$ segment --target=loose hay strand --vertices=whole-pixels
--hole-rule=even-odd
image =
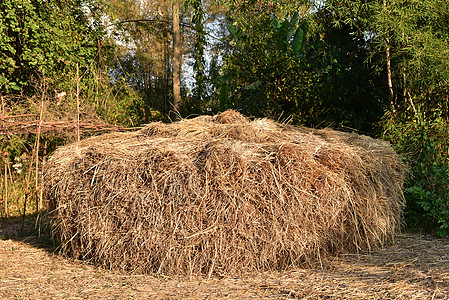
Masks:
[[[403,202],[401,191],[404,178],[404,165],[388,143],[360,135],[329,130],[315,130],[290,126],[265,119],[250,120],[233,110],[212,117],[203,116],[170,124],[152,123],[138,132],[105,134],[59,148],[45,166],[45,192],[51,210],[53,233],[61,241],[60,252],[89,260],[107,267],[135,272],[156,272],[166,274],[206,275],[239,273],[243,271],[284,270],[295,266],[320,264],[340,253],[350,253],[378,248],[391,238],[400,225]]]

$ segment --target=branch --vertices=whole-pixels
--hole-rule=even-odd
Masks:
[[[172,24],[172,20],[163,20],[156,18],[154,19],[133,19],[120,21],[106,25],[105,26],[106,28],[122,24],[131,23],[147,22],[150,23],[158,23],[156,22],[163,23]],[[184,27],[189,27],[187,28],[195,29],[194,26],[188,23],[180,22],[180,25]]]
[[[156,23],[158,22],[163,23],[172,24],[172,20],[161,20],[157,18],[153,19],[133,19],[120,21],[106,25],[105,24],[105,28],[110,28],[108,27],[116,26],[121,24],[132,23],[146,22],[151,23]],[[196,29],[193,24],[183,22],[179,22],[181,27],[186,27],[192,29],[196,31]],[[212,38],[221,42],[224,43],[222,39],[215,36],[207,32],[205,32],[205,34]]]

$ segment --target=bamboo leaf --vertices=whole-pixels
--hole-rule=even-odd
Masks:
[[[275,29],[279,29],[280,27],[280,25],[278,20],[275,16],[273,17],[272,18],[273,26]]]
[[[304,30],[300,27],[298,27],[295,34],[292,47],[295,54],[299,54],[299,53],[304,46],[305,42],[304,36],[305,38]]]
[[[288,40],[287,36],[288,30],[290,26],[290,22],[288,20],[284,20],[282,23],[282,25],[277,31],[277,36],[280,41],[284,41]]]

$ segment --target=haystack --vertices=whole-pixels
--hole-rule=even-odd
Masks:
[[[59,241],[61,252],[111,268],[137,272],[192,275],[197,274],[233,274],[244,271],[281,270],[296,266],[320,264],[340,253],[353,253],[377,248],[390,239],[399,227],[403,203],[401,192],[404,176],[404,165],[388,143],[365,136],[328,130],[315,130],[280,124],[268,119],[258,119],[251,121],[237,112],[231,110],[214,116],[202,116],[170,124],[154,123],[137,132],[105,134],[59,148],[48,162],[44,173],[45,190],[51,212],[53,232]]]

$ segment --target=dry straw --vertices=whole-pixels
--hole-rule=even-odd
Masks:
[[[112,268],[138,272],[193,275],[232,274],[244,271],[281,270],[296,266],[321,264],[337,254],[370,250],[382,245],[391,238],[399,226],[403,202],[401,191],[404,177],[404,166],[388,143],[352,133],[294,127],[261,118],[251,121],[237,112],[230,110],[213,117],[203,116],[170,124],[154,123],[137,132],[105,134],[59,148],[48,162],[45,169],[45,189],[51,212],[53,232],[60,241],[61,252]]]

